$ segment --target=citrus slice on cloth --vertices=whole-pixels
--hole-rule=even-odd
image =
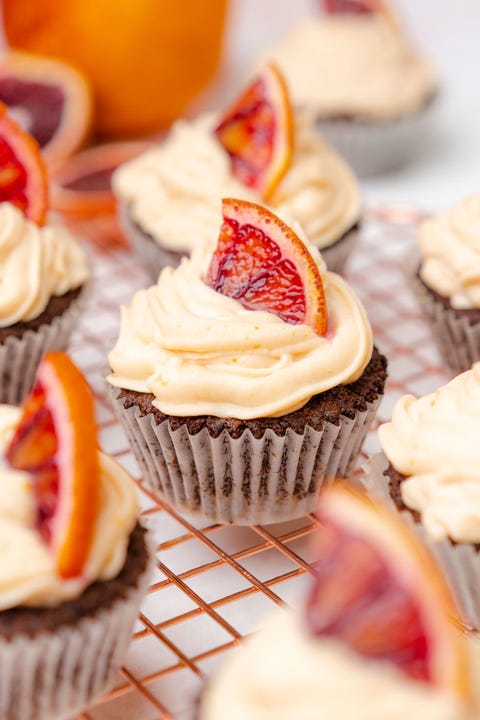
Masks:
[[[71,157],[53,172],[51,180],[51,204],[53,209],[61,213],[86,217],[96,215],[100,213],[111,213],[115,211],[116,204],[111,185],[111,178],[114,171],[122,164],[132,159],[151,147],[152,143],[145,141],[130,141],[104,144],[87,149]]]
[[[34,137],[41,149],[45,161],[50,165],[54,165],[63,160],[77,149],[84,140],[90,127],[92,111],[92,100],[89,85],[85,77],[66,63],[56,60],[16,51],[8,51],[0,58],[0,100],[8,106],[10,114],[23,129]]]
[[[30,219],[40,225],[44,222],[48,204],[48,190],[46,170],[38,145],[34,139],[20,128],[8,114],[6,105],[0,102],[0,202],[10,202],[19,208]]]
[[[217,138],[231,158],[232,172],[244,185],[257,191],[265,201],[270,197],[290,165],[293,148],[293,116],[287,88],[284,78],[277,66],[269,63],[225,113],[214,131]]]
[[[97,435],[93,396],[83,376],[64,352],[48,352],[38,367],[33,390],[23,403],[23,414],[6,453],[7,462],[15,469],[25,471],[31,475],[36,501],[36,527],[54,554],[59,575],[65,579],[81,575],[90,550],[98,509],[99,469],[97,451]]]
[[[327,327],[326,305],[322,279],[318,268],[307,248],[297,235],[275,215],[262,206],[242,200],[223,199],[222,206],[224,220],[217,245],[207,272],[206,283],[215,291],[233,298],[249,310],[264,310],[275,314],[288,323],[310,325],[318,335],[325,335]]]
[[[328,490],[322,495],[318,515],[321,525],[316,555],[314,584],[307,605],[307,624],[313,635],[336,638],[364,658],[391,663],[410,678],[429,683],[458,696],[468,696],[467,662],[465,642],[458,628],[458,615],[448,586],[433,558],[417,538],[401,520],[381,506],[375,506],[366,497],[341,487]]]

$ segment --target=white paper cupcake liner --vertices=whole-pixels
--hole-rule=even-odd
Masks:
[[[121,229],[133,248],[139,260],[153,282],[157,281],[160,272],[165,266],[178,267],[182,254],[162,247],[152,238],[146,234],[132,221],[128,205],[120,205],[118,213],[118,219]]]
[[[428,138],[428,133],[434,101],[420,111],[394,120],[382,121],[366,121],[351,119],[327,119],[317,116],[316,125],[318,130],[340,153],[352,167],[356,174],[361,177],[367,177],[385,172],[403,164],[414,157]]]
[[[152,566],[147,562],[146,568],[139,577],[135,586],[130,588],[107,608],[97,612],[94,608],[92,617],[85,616],[73,625],[63,626],[57,630],[39,633],[33,637],[21,635],[10,640],[0,638],[0,717],[4,720],[55,720],[74,716],[84,709],[109,687],[126,653],[140,605],[147,588]],[[151,545],[151,539],[146,539],[147,545]]]
[[[87,284],[77,297],[63,313],[55,317],[51,323],[42,325],[36,330],[28,330],[19,338],[12,336],[8,337],[0,346],[0,403],[19,404],[29,392],[33,384],[37,367],[44,353],[49,350],[63,350],[67,348],[73,331],[79,317],[84,308],[88,292]]]
[[[349,231],[338,241],[332,245],[324,248],[320,248],[321,255],[325,262],[329,271],[335,272],[340,274],[344,271],[345,267],[359,236],[359,230],[357,225]]]
[[[168,420],[157,425],[152,412],[142,417],[137,407],[126,408],[120,396],[121,390],[110,386],[114,409],[122,424],[141,469],[144,480],[158,497],[183,513],[200,516],[212,522],[243,525],[276,522],[303,516],[314,511],[321,486],[338,477],[346,477],[351,471],[360,451],[365,436],[374,418],[380,397],[352,419],[342,416],[338,425],[326,422],[320,432],[307,425],[302,435],[288,429],[285,436],[278,436],[269,428],[259,440],[247,429],[235,440],[224,429],[216,439],[204,428],[196,434],[189,434],[185,424],[173,431]]]
[[[480,360],[480,323],[471,324],[466,316],[460,316],[450,309],[445,307],[425,286],[417,275],[420,259],[414,264],[410,261],[406,267],[406,274],[409,285],[422,311],[429,321],[433,337],[442,359],[455,375],[470,369],[473,363]]]
[[[438,541],[433,540],[420,522],[416,522],[411,512],[407,510],[399,511],[389,491],[389,478],[383,474],[388,466],[388,460],[382,452],[369,459],[364,468],[365,474],[362,480],[371,497],[384,502],[400,515],[425,545],[429,548],[445,575],[453,592],[461,617],[466,628],[480,630],[480,554],[473,544],[460,543],[455,544],[448,540]]]

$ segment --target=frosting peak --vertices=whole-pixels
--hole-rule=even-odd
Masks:
[[[50,223],[42,228],[26,218],[12,203],[0,203],[0,327],[6,327],[22,321],[26,322],[40,315],[45,309],[52,296],[59,296],[82,285],[88,278],[88,270],[84,253],[67,230],[57,223]]]
[[[476,363],[471,370],[458,376],[435,392],[418,399],[411,395],[403,396],[395,406],[391,422],[382,425],[379,429],[380,441],[386,456],[396,470],[408,478],[401,483],[402,497],[406,505],[421,514],[424,526],[434,539],[441,540],[448,537],[457,542],[480,543],[480,445],[478,441],[478,429],[480,425],[480,363]]]

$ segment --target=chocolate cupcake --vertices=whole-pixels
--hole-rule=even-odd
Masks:
[[[360,194],[355,178],[349,167],[315,130],[312,119],[306,113],[298,113],[287,122],[291,130],[281,142],[288,146],[283,172],[267,195],[249,179],[248,183],[235,173],[231,158],[218,138],[218,129],[223,123],[219,115],[203,115],[192,121],[178,120],[162,144],[119,168],[113,176],[113,186],[120,205],[120,220],[138,255],[155,282],[160,269],[168,264],[176,266],[181,258],[199,247],[208,248],[221,222],[221,198],[234,197],[266,204],[281,216],[285,215],[300,223],[311,241],[322,253],[329,269],[341,272],[357,236],[362,210]],[[286,97],[287,111],[292,114]]]
[[[336,274],[327,272],[319,254],[295,237],[306,262],[318,280],[312,302],[327,312],[328,321],[319,333],[310,321],[285,320],[274,311],[249,309],[244,302],[213,288],[210,274],[223,248],[222,234],[216,254],[198,253],[175,269],[164,268],[156,285],[135,295],[129,308],[123,308],[120,336],[109,356],[112,373],[109,378],[114,406],[142,469],[143,476],[157,495],[183,512],[199,515],[211,521],[242,524],[277,521],[303,515],[313,510],[320,487],[338,475],[348,474],[355,462],[384,390],[387,362],[373,347],[370,328],[361,304],[347,284]],[[290,239],[295,234],[271,213],[243,201],[226,200],[223,207],[233,214],[226,219],[221,233],[228,232],[234,213],[240,234],[271,232],[272,236],[279,230]],[[262,288],[274,280],[264,274],[271,260],[260,252]],[[286,308],[296,303],[290,294]],[[293,276],[288,282],[299,287]],[[281,304],[281,291],[274,303]],[[237,253],[238,268],[243,263]]]
[[[480,359],[480,247],[479,243],[480,229],[480,194],[471,197],[452,208],[424,221],[418,229],[417,238],[421,257],[408,264],[407,273],[410,285],[424,314],[428,320],[442,359],[454,374],[470,369],[473,363]]]
[[[85,290],[89,275],[84,253],[65,229],[57,223],[50,222],[41,228],[26,218],[15,206],[8,203],[0,203],[0,246],[1,250],[0,271],[2,290],[0,301],[0,402],[18,404],[31,389],[36,369],[43,354],[50,349],[61,350],[67,347],[73,329],[84,304]]]
[[[0,504],[0,537],[2,545],[0,568],[0,715],[7,720],[47,720],[53,717],[70,717],[85,709],[112,682],[126,651],[141,600],[146,590],[151,561],[145,530],[137,522],[138,509],[134,482],[113,459],[97,451],[93,399],[83,378],[63,353],[48,353],[38,369],[35,400],[26,399],[25,410],[3,404],[0,409],[0,451],[2,458]],[[62,411],[64,405],[73,410],[69,413],[70,425],[66,426]],[[45,433],[56,435],[56,444],[44,440]],[[32,437],[37,450],[31,451]],[[48,461],[48,476],[43,461]],[[47,459],[41,454],[51,452]]]
[[[378,430],[383,452],[369,461],[365,483],[371,493],[386,500],[409,524],[434,553],[449,581],[467,627],[480,629],[480,481],[480,454],[477,439],[480,416],[480,364],[476,363],[469,371],[458,376],[435,392],[419,399],[409,394],[399,400],[393,411],[392,421],[381,426]]]

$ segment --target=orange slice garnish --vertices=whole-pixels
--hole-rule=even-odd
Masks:
[[[256,204],[236,199],[223,199],[222,204],[224,220],[217,245],[207,273],[206,283],[216,291],[233,298],[249,310],[264,310],[275,314],[288,323],[310,325],[318,335],[325,335],[327,327],[326,305],[322,279],[318,267],[304,244],[296,234],[276,216],[265,208]]]
[[[55,59],[46,58],[18,51],[7,50],[0,60],[0,100],[8,106],[10,114],[26,132],[32,135],[38,143],[45,161],[52,166],[61,162],[78,148],[84,140],[90,128],[92,112],[92,99],[89,84],[85,76],[65,63]]]
[[[8,114],[6,105],[0,102],[0,202],[9,202],[17,206],[30,219],[40,225],[44,222],[48,204],[48,190],[46,170],[38,145],[34,139],[20,128]]]
[[[393,13],[391,9],[384,0],[323,0],[324,9],[327,14],[346,14],[363,15],[380,14],[393,23],[394,19]]]
[[[316,636],[326,636],[336,638],[364,658],[392,664],[410,678],[432,684],[443,690],[465,699],[469,697],[468,662],[465,641],[459,630],[459,617],[450,590],[433,557],[401,519],[382,506],[375,506],[366,497],[343,487],[336,487],[322,494],[318,515],[321,525],[316,555],[315,578],[311,594],[307,604],[307,621],[310,631]]]
[[[269,63],[225,113],[214,131],[217,138],[230,157],[233,173],[245,186],[255,189],[265,201],[271,196],[290,165],[293,149],[293,115],[287,87],[282,74],[276,65]]]
[[[148,149],[153,144],[146,141],[129,141],[110,143],[90,148],[75,155],[70,158],[53,172],[51,180],[51,208],[63,214],[74,216],[91,217],[100,214],[114,213],[116,206],[116,202],[111,186],[111,178],[114,171],[122,164],[132,159]]]
[[[28,472],[31,476],[36,500],[36,527],[53,553],[59,575],[65,579],[81,575],[90,550],[98,510],[99,468],[97,450],[97,434],[93,396],[83,376],[64,352],[48,352],[38,367],[34,387],[24,402],[22,417],[6,453],[6,458],[11,467]]]

